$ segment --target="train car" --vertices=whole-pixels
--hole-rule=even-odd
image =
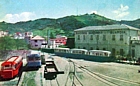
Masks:
[[[62,56],[67,57],[68,55],[69,52],[70,54],[70,49],[68,48],[55,48],[54,51],[55,54],[59,56],[61,56],[64,57]]]
[[[110,51],[100,50],[89,50],[88,53],[87,58],[85,59],[89,60],[101,62],[108,62],[115,61],[115,58],[111,56],[111,52]]]
[[[0,76],[5,79],[8,79],[13,78],[18,75],[19,71],[23,64],[22,59],[24,59],[20,56],[13,56],[9,58],[1,64]]]
[[[88,51],[89,50],[83,49],[71,49],[68,57],[79,59],[84,59],[85,55],[87,55]]]
[[[27,59],[27,65],[25,66],[30,67],[41,67],[41,55],[37,53],[36,54],[32,54],[28,55],[26,59]]]
[[[56,49],[55,49],[54,53],[59,56],[60,56],[68,58],[82,59],[83,59],[83,56],[87,54],[88,50],[84,49],[76,49],[62,48],[58,48]]]
[[[87,60],[101,62],[108,62],[115,61],[115,58],[113,57],[111,57],[111,52],[110,51],[100,50],[93,50],[79,49],[74,49],[60,48],[56,48],[58,49],[54,51],[55,54],[61,56],[68,58],[78,59],[82,59]]]
[[[89,55],[94,56],[99,56],[110,57],[111,56],[111,52],[110,51],[100,50],[89,50],[88,53]]]

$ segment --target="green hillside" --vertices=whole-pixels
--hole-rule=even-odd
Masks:
[[[80,15],[74,16],[74,15],[56,19],[44,18],[39,19],[32,21],[22,22],[18,22],[14,24],[10,23],[2,22],[0,22],[0,30],[9,31],[10,34],[12,34],[16,32],[25,32],[30,31],[34,32],[34,36],[35,35],[47,36],[48,34],[52,37],[59,34],[63,34],[69,37],[72,37],[74,34],[73,30],[88,26],[94,26],[107,25],[111,24],[124,23],[135,27],[140,28],[140,20],[130,21],[121,21],[121,22],[109,19],[103,16],[102,16],[95,14],[83,14],[85,15]]]

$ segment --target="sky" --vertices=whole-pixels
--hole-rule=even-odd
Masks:
[[[106,17],[111,19],[118,20],[135,20],[139,18],[140,18],[140,0],[0,0],[0,22],[4,21],[10,23],[14,23],[22,21],[26,21],[33,20],[41,18],[51,18],[55,19],[60,18],[67,16],[75,15],[79,15],[95,13]]]

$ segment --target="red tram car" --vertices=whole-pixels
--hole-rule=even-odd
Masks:
[[[22,59],[24,59],[20,56],[13,56],[9,58],[1,64],[0,76],[5,79],[13,78],[13,76],[14,78],[17,74],[18,76],[19,70],[22,66],[23,64]]]

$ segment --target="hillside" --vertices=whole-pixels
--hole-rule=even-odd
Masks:
[[[43,36],[47,36],[48,34],[52,37],[58,34],[63,34],[69,37],[73,36],[74,35],[73,30],[81,28],[87,26],[96,26],[103,25],[114,24],[121,23],[118,21],[112,20],[96,14],[83,14],[85,15],[80,15],[76,16],[72,15],[73,16],[68,16],[61,18],[56,19],[44,18],[39,19],[32,21],[22,22],[18,22],[14,24],[10,23],[2,22],[0,22],[0,30],[4,30],[5,31],[7,30],[12,34],[16,32],[23,32],[30,31],[34,32],[34,35],[38,35],[36,34]],[[139,28],[140,28],[140,18],[139,20],[131,21],[121,21],[122,24],[123,23]]]
[[[120,21],[121,23],[129,25],[140,29],[140,19],[136,19],[138,20],[130,21],[124,21],[126,20]]]

